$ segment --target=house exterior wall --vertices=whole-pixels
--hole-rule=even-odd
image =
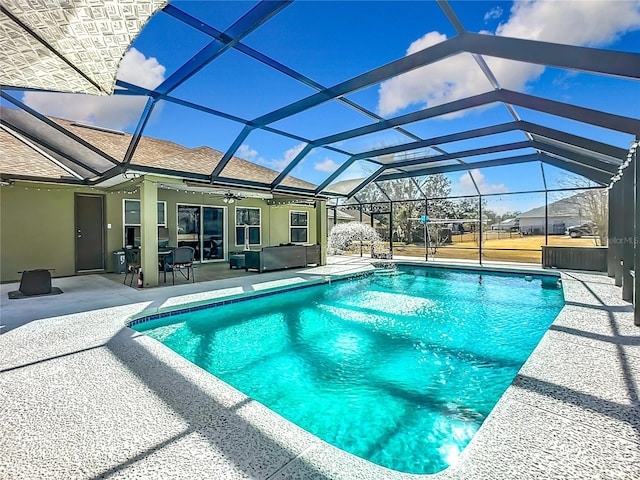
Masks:
[[[308,222],[309,226],[308,233],[308,243],[312,244],[316,243],[317,235],[316,231],[317,225],[315,209],[311,207],[295,205],[278,205],[270,206],[271,227],[270,230],[270,245],[277,245],[290,242],[290,211],[304,211],[308,213]]]
[[[75,193],[105,195],[105,249],[106,271],[113,271],[115,257],[112,252],[122,250],[124,238],[123,213],[123,199],[140,199],[138,191],[130,192],[106,190],[96,188],[60,186],[17,181],[13,185],[0,187],[0,281],[5,282],[20,281],[20,271],[44,268],[55,269],[51,275],[57,277],[75,275]],[[291,210],[309,212],[309,243],[322,243],[317,239],[326,237],[326,232],[318,236],[318,216],[312,206],[286,205],[269,205],[262,199],[247,198],[232,204],[224,204],[219,196],[163,189],[157,189],[158,201],[167,201],[167,223],[170,245],[177,245],[177,203],[220,207],[226,208],[227,252],[242,250],[243,246],[235,246],[235,206],[261,208],[261,245],[252,245],[252,249],[289,242],[289,214]]]
[[[545,221],[544,217],[519,217],[519,222],[520,232],[524,233],[528,233],[535,230],[539,231],[544,235]],[[583,217],[581,221],[578,217],[557,217],[549,216],[548,221],[549,229],[550,233],[553,232],[553,226],[555,225],[564,224],[564,228],[574,225],[578,225],[585,220]]]
[[[58,276],[74,275],[75,271],[74,200],[74,190],[42,185],[22,184],[17,182],[13,185],[0,187],[0,268],[2,281],[15,281],[20,279],[20,271],[36,269],[56,269],[51,275]],[[83,193],[89,193],[87,188]]]

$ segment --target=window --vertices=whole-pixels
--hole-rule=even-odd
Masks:
[[[124,199],[123,205],[124,245],[131,246],[140,246],[140,236],[141,214],[140,210],[141,204],[140,200],[134,200]],[[158,220],[158,238],[159,244],[169,244],[168,231],[166,227],[166,202],[160,200],[157,204],[158,212],[157,211]]]
[[[258,208],[236,207],[236,246],[244,245],[247,243],[250,245],[261,245],[261,210]],[[248,234],[248,242],[246,242],[245,233],[246,231]]]
[[[308,243],[308,212],[304,211],[290,211],[290,242],[295,243]]]

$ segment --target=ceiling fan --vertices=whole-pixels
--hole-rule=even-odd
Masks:
[[[224,193],[222,200],[224,203],[231,204],[235,202],[236,201],[244,199],[244,197],[228,190]]]

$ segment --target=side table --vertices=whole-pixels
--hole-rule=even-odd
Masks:
[[[245,267],[245,258],[244,254],[231,254],[229,257],[229,263],[230,269],[235,267],[236,268],[240,269]]]

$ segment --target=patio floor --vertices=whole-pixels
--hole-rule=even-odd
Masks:
[[[244,271],[244,269],[230,268],[228,262],[206,262],[208,263],[195,264],[194,269],[195,283],[197,283],[234,278],[244,278],[260,274],[255,270]],[[164,273],[159,271],[159,282],[158,287],[170,287],[174,286],[172,272],[167,272],[166,283],[164,280]],[[123,283],[125,279],[125,274],[110,273],[102,274],[103,277],[116,282]],[[175,280],[175,285],[192,284],[191,278],[188,280],[180,273],[176,271]],[[137,277],[133,279],[132,287],[136,289],[136,283]],[[131,274],[126,279],[126,285],[130,284]]]
[[[18,288],[18,284],[1,284],[0,387],[0,479],[83,478],[342,479],[414,479],[419,477],[393,472],[342,452],[310,435],[149,338],[123,326],[127,317],[161,308],[294,283],[316,281],[328,275],[339,275],[369,268],[369,260],[356,257],[331,257],[326,267],[243,275],[170,287],[137,290],[100,275],[54,279],[53,284],[65,292],[61,295],[8,301],[7,293]],[[438,474],[422,478],[447,479],[628,479],[640,477],[640,329],[633,326],[631,305],[620,300],[620,291],[607,276],[563,271],[566,306],[460,458],[459,463]]]

